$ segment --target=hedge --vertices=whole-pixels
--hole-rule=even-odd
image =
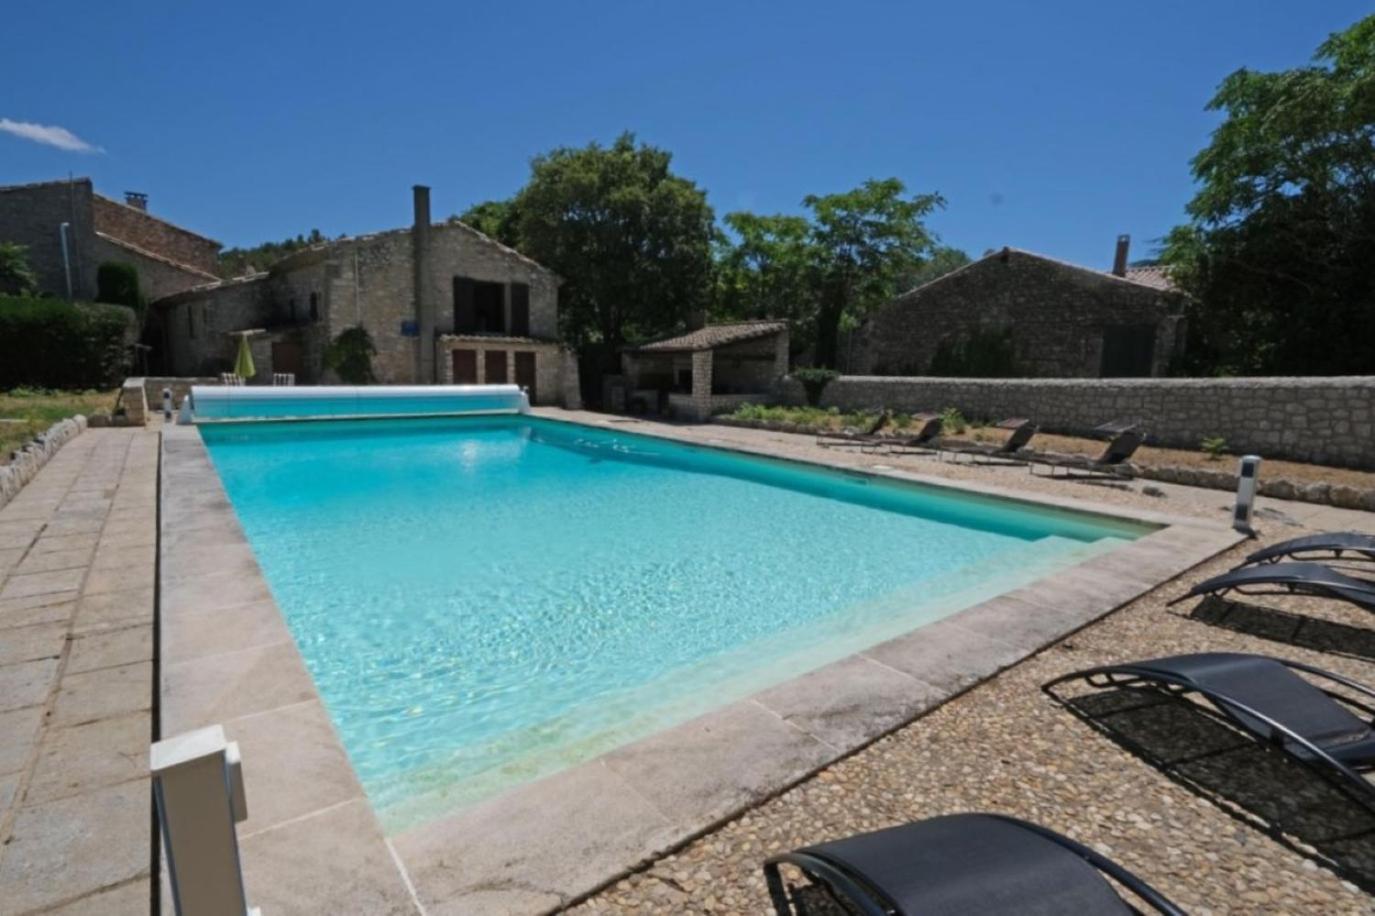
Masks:
[[[75,303],[53,299],[0,296],[0,389],[24,386],[60,389],[69,388],[82,389],[112,385],[120,379],[129,365],[136,327],[135,316],[131,309],[117,305]]]

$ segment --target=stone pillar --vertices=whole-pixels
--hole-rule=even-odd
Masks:
[[[713,382],[713,350],[703,350],[692,353],[692,395],[696,420],[704,420],[709,417]]]
[[[435,381],[434,347],[435,333],[435,308],[433,294],[429,281],[428,260],[430,240],[430,189],[426,186],[416,184],[413,188],[414,214],[412,241],[414,311],[418,329],[416,376],[415,384],[429,384]]]
[[[790,369],[790,346],[789,331],[785,329],[776,336],[774,381],[787,375]]]

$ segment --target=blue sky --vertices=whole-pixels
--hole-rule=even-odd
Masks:
[[[752,3],[559,2],[555,3],[146,2],[78,3],[22,3],[6,12],[8,41],[0,71],[0,185],[84,174],[111,197],[131,188],[149,193],[151,211],[231,245],[247,245],[317,228],[328,234],[365,232],[408,223],[411,183],[432,185],[436,218],[518,189],[533,155],[556,146],[612,140],[623,128],[674,152],[677,171],[704,186],[716,210],[794,211],[805,194],[844,190],[870,177],[899,176],[915,191],[940,191],[949,203],[930,223],[946,242],[975,254],[1007,244],[1098,267],[1108,266],[1116,234],[1131,233],[1135,258],[1179,220],[1192,188],[1187,161],[1205,143],[1217,117],[1203,110],[1219,80],[1238,67],[1273,69],[1300,65],[1324,38],[1369,12],[1369,4],[1350,0],[1160,0],[1156,2]],[[26,138],[32,124],[61,128],[100,151],[79,152]],[[60,134],[38,133],[71,147]]]

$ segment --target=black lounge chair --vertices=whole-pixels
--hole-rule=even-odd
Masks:
[[[862,446],[883,438],[880,434],[884,428],[891,420],[891,414],[886,410],[879,413],[875,419],[859,428],[848,428],[833,432],[818,433],[816,440],[817,445],[825,447],[840,447],[848,445],[858,445]]]
[[[1276,563],[1282,560],[1311,561],[1324,560],[1351,562],[1375,562],[1375,536],[1358,532],[1330,532],[1286,540],[1254,552],[1246,558],[1246,564]]]
[[[1375,733],[1371,721],[1375,711],[1365,701],[1375,701],[1375,690],[1337,674],[1294,661],[1241,653],[1202,653],[1086,669],[1055,679],[1042,688],[1053,698],[1064,704],[1052,689],[1070,680],[1084,680],[1097,688],[1145,688],[1176,698],[1195,693],[1204,698],[1226,723],[1260,741],[1278,747],[1302,763],[1330,775],[1368,804],[1375,802],[1375,787],[1360,774],[1375,768]],[[1345,688],[1363,698],[1359,701],[1315,684],[1309,677]]]
[[[799,869],[813,882],[860,916],[998,914],[1025,916],[1072,914],[1079,916],[1140,913],[1117,893],[1104,875],[1112,878],[1156,912],[1180,916],[1184,912],[1136,876],[1095,851],[1044,827],[1001,815],[957,813],[813,846],[769,859],[763,867],[772,902],[778,916],[813,911],[794,905],[800,896],[784,884],[779,865],[786,863]]]
[[[1375,582],[1354,577],[1325,565],[1309,562],[1267,563],[1255,566],[1244,566],[1196,584],[1185,594],[1168,603],[1172,605],[1196,596],[1207,595],[1223,596],[1232,591],[1245,595],[1288,594],[1330,598],[1348,602],[1368,611],[1375,612]]]
[[[1035,467],[1041,465],[1050,467],[1050,476],[1056,476],[1058,471],[1065,471],[1064,477],[1071,479],[1118,479],[1130,476],[1128,461],[1145,441],[1145,433],[1136,428],[1130,428],[1115,434],[1098,457],[1075,455],[1057,455],[1049,454],[1030,456],[1029,468],[1035,473]]]
[[[917,453],[922,454],[934,454],[937,450],[938,441],[942,431],[943,421],[939,414],[916,414],[911,418],[918,423],[915,431],[898,436],[883,437],[867,446],[871,450],[880,446],[885,447],[890,453],[899,454]]]
[[[997,444],[952,444],[939,446],[938,456],[950,455],[953,461],[962,456],[970,457],[970,463],[983,464],[1019,464],[1023,459],[1017,454],[1028,445],[1038,430],[1038,426],[1029,419],[1021,418],[1013,418],[997,423],[995,428],[1008,431],[1009,434],[1004,442]]]

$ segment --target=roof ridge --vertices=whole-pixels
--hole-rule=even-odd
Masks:
[[[126,240],[113,236],[99,230],[94,230],[95,235],[109,242],[131,250],[140,255],[175,267],[182,270],[215,280],[219,279],[215,274],[155,252],[143,248]]]
[[[175,223],[165,218],[106,196],[93,190],[91,195],[106,202],[133,212],[147,218],[152,219],[177,230],[215,244],[222,249],[224,245],[218,240]]]

